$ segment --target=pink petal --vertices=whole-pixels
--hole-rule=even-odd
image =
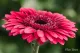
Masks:
[[[18,35],[19,33],[20,35],[20,29],[14,29],[14,27],[11,31],[11,32],[13,35],[14,36]]]
[[[57,32],[64,35],[69,35],[67,31],[60,29],[56,30],[56,32]]]
[[[22,12],[17,12],[18,16],[17,18],[20,19],[24,19],[27,15]]]
[[[24,29],[21,29],[20,32],[20,34],[23,34],[24,33]]]
[[[12,22],[22,22],[22,20],[18,19],[10,19],[7,21]]]
[[[30,27],[26,27],[24,30],[25,33],[32,33],[36,32],[36,30]]]
[[[10,12],[12,16],[18,16],[17,12],[16,11],[12,11]]]
[[[28,35],[31,35],[29,34],[22,34],[22,38],[23,40],[27,39]]]
[[[17,22],[17,19],[11,19],[7,20],[10,21],[13,22],[11,21]]]
[[[5,14],[6,19],[7,18],[11,17],[11,15],[7,14]]]
[[[44,32],[41,30],[37,30],[37,34],[39,37],[43,37],[44,36]]]
[[[30,43],[34,40],[34,36],[33,35],[29,35],[27,38],[28,43]]]
[[[13,28],[11,31],[11,33],[15,32],[19,32],[20,30],[21,29],[17,29]]]
[[[6,30],[12,30],[14,28],[12,27],[6,27]]]
[[[19,32],[15,32],[14,34],[13,32],[13,36],[15,36],[19,34]]]
[[[72,28],[74,30],[71,30],[75,32],[79,29],[75,28]]]
[[[49,31],[48,31],[50,35],[56,38],[59,36],[54,32],[50,31]]]
[[[40,45],[41,45],[45,42],[43,42],[39,39],[37,40]]]
[[[25,28],[25,26],[21,25],[18,25],[14,26],[14,28]]]
[[[29,13],[27,14],[31,15],[35,14],[36,11],[34,9],[30,8],[26,9],[27,8],[20,8],[21,13],[22,12]]]
[[[64,37],[64,40],[68,41],[68,38],[66,36],[62,36]]]
[[[11,15],[16,17],[17,19],[22,20],[22,18],[25,19],[23,18],[27,16],[23,13],[21,12],[19,12],[11,11],[11,13],[10,11]]]
[[[7,28],[7,26],[10,26],[19,25],[21,23],[12,22],[8,22],[5,24]]]
[[[65,43],[64,40],[58,39],[57,41],[62,45],[66,44]]]
[[[2,25],[3,28],[7,27],[4,25],[6,24]]]
[[[45,33],[45,35],[52,43],[53,40],[51,36],[47,33]]]
[[[73,32],[69,32],[69,33],[68,37],[73,38],[75,38],[75,33]]]
[[[54,37],[52,42],[51,40],[51,44],[57,44],[57,41]]]
[[[40,37],[40,39],[42,42],[46,42],[46,38],[44,37]]]
[[[22,37],[24,41],[26,39],[29,43],[33,41],[34,40],[34,36],[31,34],[23,34]]]
[[[35,31],[34,35],[35,39],[38,39],[39,37]]]
[[[73,31],[69,30],[65,30],[68,32],[68,35],[65,35],[71,38],[75,38],[75,34],[76,35]]]
[[[14,24],[8,24],[6,25],[5,26],[5,27],[9,27],[13,26],[14,28]]]
[[[64,38],[62,34],[57,33],[59,39],[60,38],[62,41],[63,39]]]
[[[16,17],[8,14],[5,14],[5,16],[8,20],[9,19],[15,18]]]

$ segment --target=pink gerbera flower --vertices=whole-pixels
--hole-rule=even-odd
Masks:
[[[39,11],[41,10],[37,11],[35,9],[27,8],[20,8],[19,12],[13,11],[9,12],[12,14],[6,14],[4,19],[5,23],[3,26],[5,29],[10,31],[9,36],[13,35],[14,36],[19,35],[17,34],[21,34],[21,35],[23,39],[28,41],[30,43],[34,40],[35,40],[39,43],[42,44],[47,41],[50,41],[50,43],[54,44],[61,43],[59,44],[64,45],[66,39],[67,42],[68,38],[68,37],[73,38],[75,37],[75,33],[73,33],[77,31],[77,28],[75,27],[75,23],[69,20],[64,16],[61,14],[57,13],[53,13],[45,11]]]

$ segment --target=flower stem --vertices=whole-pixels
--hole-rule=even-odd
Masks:
[[[32,53],[38,53],[39,49],[39,44],[35,41],[31,44],[32,46]]]

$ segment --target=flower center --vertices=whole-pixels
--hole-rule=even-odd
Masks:
[[[23,22],[25,26],[30,26],[36,29],[47,30],[52,30],[56,28],[56,22],[52,21],[53,20],[49,17],[45,16],[41,15],[43,16],[37,15],[39,16],[31,16],[33,15],[26,17]]]
[[[43,20],[36,20],[35,23],[40,24],[47,24],[47,22]]]

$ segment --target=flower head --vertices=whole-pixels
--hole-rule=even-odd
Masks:
[[[9,12],[12,14],[6,14],[4,19],[5,23],[3,26],[5,28],[7,28],[5,29],[11,31],[9,32],[9,36],[12,36],[10,35],[15,36],[17,36],[15,35],[21,34],[21,35],[23,39],[23,40],[27,40],[30,44],[33,40],[35,40],[39,43],[42,44],[47,41],[51,41],[49,42],[53,44],[61,43],[59,44],[64,45],[66,39],[67,42],[68,38],[68,37],[73,38],[75,37],[75,33],[73,33],[77,31],[77,28],[75,27],[75,23],[69,20],[64,16],[61,14],[57,13],[53,13],[45,11],[39,11],[41,10],[37,11],[35,9],[27,8],[20,8],[19,12],[13,11]]]

